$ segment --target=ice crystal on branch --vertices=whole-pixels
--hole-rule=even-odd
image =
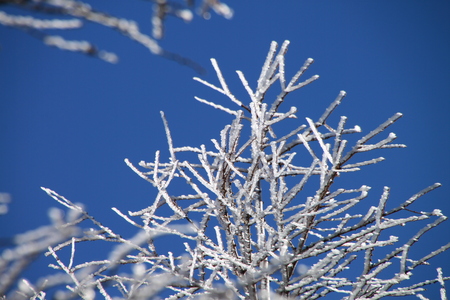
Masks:
[[[119,292],[124,299],[150,299],[159,295],[168,299],[337,299],[379,299],[390,296],[414,295],[426,299],[421,293],[428,284],[440,283],[442,299],[446,299],[444,283],[448,279],[439,268],[437,278],[417,283],[406,282],[413,276],[415,269],[450,247],[448,243],[422,257],[414,257],[409,251],[426,233],[447,219],[440,211],[420,212],[413,211],[414,201],[441,185],[436,183],[404,200],[398,207],[386,209],[391,188],[385,187],[375,206],[360,205],[369,197],[370,186],[363,185],[347,189],[336,186],[335,178],[382,161],[383,157],[359,160],[359,153],[388,148],[403,148],[403,144],[395,144],[396,135],[385,131],[403,115],[397,113],[367,134],[362,134],[359,126],[347,127],[347,118],[343,116],[334,125],[328,119],[347,94],[342,91],[317,120],[296,118],[296,107],[284,108],[289,94],[313,82],[319,76],[304,77],[313,60],[309,58],[290,80],[285,75],[285,56],[289,44],[287,40],[280,47],[273,41],[255,87],[251,86],[242,72],[236,71],[248,95],[247,100],[237,98],[231,91],[216,61],[211,59],[219,84],[214,84],[195,77],[201,83],[225,95],[230,101],[228,106],[197,97],[199,101],[231,115],[233,119],[209,145],[176,147],[165,114],[161,112],[168,143],[169,161],[161,161],[159,150],[151,162],[141,161],[138,167],[126,160],[131,169],[157,189],[158,193],[151,205],[138,211],[125,213],[113,208],[125,221],[140,230],[132,239],[125,239],[87,214],[82,207],[48,189],[43,189],[59,203],[77,212],[81,217],[73,224],[88,220],[96,227],[57,246],[49,247],[47,254],[53,256],[58,264],[52,266],[63,274],[67,291],[58,295],[60,300],[78,296],[90,300],[96,292],[110,300]],[[105,260],[73,265],[73,258],[77,243],[108,241],[118,244]],[[394,234],[393,228],[423,221],[422,227],[403,244]],[[21,289],[36,298],[45,299],[44,286],[27,282]],[[176,246],[167,252],[157,242],[160,235],[171,235]],[[297,123],[289,132],[280,132],[276,125],[293,117]],[[71,249],[71,259],[67,262],[59,258],[58,252],[66,247]],[[274,85],[282,88],[272,100],[268,92]],[[360,134],[355,144],[350,146],[346,136]]]

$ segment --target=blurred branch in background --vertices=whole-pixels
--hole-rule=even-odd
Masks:
[[[151,19],[152,27],[152,36],[142,32],[137,22],[108,14],[107,12],[95,10],[88,2],[69,0],[0,0],[0,8],[12,7],[24,11],[24,15],[11,14],[0,10],[0,24],[22,30],[39,39],[47,45],[70,51],[83,53],[83,54],[98,58],[110,63],[116,63],[119,58],[115,53],[103,50],[94,42],[83,40],[68,40],[61,36],[50,33],[51,30],[61,30],[80,29],[86,22],[90,22],[114,29],[134,41],[144,46],[153,54],[162,56],[192,68],[202,74],[203,68],[193,61],[181,55],[167,51],[160,46],[158,39],[163,38],[165,31],[165,24],[167,17],[171,16],[189,22],[194,18],[194,11],[204,19],[209,19],[211,10],[228,19],[233,16],[233,11],[225,4],[217,0],[203,0],[198,2],[191,0],[174,2],[163,0],[150,0],[153,4],[153,11]]]

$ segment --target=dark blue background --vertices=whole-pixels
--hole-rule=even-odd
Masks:
[[[81,55],[46,47],[39,41],[17,30],[0,27],[0,191],[13,195],[9,214],[0,218],[1,236],[9,236],[48,223],[47,210],[57,204],[41,190],[41,186],[51,188],[74,202],[82,202],[87,206],[89,213],[117,231],[130,234],[129,224],[121,220],[110,208],[116,207],[123,211],[142,209],[153,202],[155,190],[131,171],[123,161],[126,157],[136,164],[141,160],[152,161],[156,150],[162,150],[162,158],[168,157],[165,135],[159,112],[165,111],[172,130],[175,146],[211,144],[210,139],[219,137],[219,131],[232,119],[228,115],[197,102],[193,97],[198,96],[230,106],[224,97],[191,79],[197,75],[192,69],[150,54],[147,49],[109,29],[87,23],[83,29],[70,32],[53,32],[74,39],[86,39],[120,56],[120,62],[115,65]],[[316,120],[342,89],[349,94],[335,113],[335,121],[340,114],[349,117],[348,126],[359,125],[367,133],[396,112],[404,112],[404,117],[391,129],[408,148],[380,151],[374,155],[385,156],[387,161],[366,168],[358,176],[364,184],[372,186],[370,205],[376,205],[384,185],[393,188],[389,208],[403,201],[416,192],[435,182],[441,182],[443,186],[422,199],[415,209],[429,211],[439,207],[445,214],[450,215],[449,105],[450,95],[450,1],[263,1],[227,1],[235,11],[233,20],[226,20],[214,14],[208,22],[196,17],[189,25],[174,19],[168,19],[165,38],[160,43],[165,48],[201,63],[209,72],[201,78],[214,83],[218,82],[209,63],[210,56],[217,59],[232,89],[243,102],[247,102],[234,70],[242,70],[254,86],[271,41],[291,40],[291,45],[287,57],[287,73],[292,75],[309,56],[316,60],[306,75],[320,74],[320,80],[290,96],[286,107],[297,106],[301,123],[307,115]],[[137,20],[143,32],[150,33],[151,4],[143,1],[108,1],[108,3],[92,3],[94,8],[103,9],[114,15]],[[450,240],[450,225],[446,222],[441,228],[426,236],[422,245],[417,247],[418,255],[439,247]],[[430,279],[435,277],[435,267],[442,266],[446,275],[450,275],[449,253],[433,261],[433,267],[420,267],[416,274]],[[438,298],[437,287],[424,295],[434,299]],[[90,258],[81,256],[79,263]],[[30,276],[38,275],[36,269]]]

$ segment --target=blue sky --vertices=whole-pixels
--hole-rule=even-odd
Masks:
[[[155,150],[162,150],[163,158],[168,156],[164,131],[159,112],[164,111],[168,119],[176,146],[209,144],[231,117],[195,101],[193,96],[220,101],[225,99],[191,79],[197,75],[192,69],[153,55],[147,49],[110,30],[89,23],[84,29],[60,34],[68,38],[84,38],[95,43],[101,48],[118,54],[121,60],[115,65],[81,55],[50,48],[21,31],[0,27],[0,192],[10,193],[12,197],[9,214],[0,218],[1,237],[8,236],[48,223],[47,210],[57,204],[41,190],[41,186],[50,188],[73,201],[85,203],[90,213],[105,223],[128,225],[109,209],[114,206],[124,211],[140,209],[150,204],[156,191],[127,167],[123,160],[128,157],[134,163],[153,160]],[[392,187],[391,207],[432,183],[441,182],[443,186],[422,199],[415,210],[430,210],[438,208],[450,216],[449,133],[450,91],[450,1],[323,1],[247,1],[227,1],[235,12],[233,19],[227,20],[214,14],[209,21],[196,18],[189,24],[173,19],[167,20],[166,37],[160,42],[164,48],[195,60],[208,71],[199,77],[211,82],[217,82],[208,58],[216,58],[232,89],[243,95],[235,70],[243,71],[250,82],[255,83],[271,41],[291,40],[287,61],[287,74],[293,74],[309,56],[316,60],[306,75],[321,75],[319,80],[292,95],[289,105],[298,107],[300,118],[310,117],[316,120],[342,89],[349,94],[333,116],[347,115],[350,125],[359,124],[366,133],[397,112],[402,112],[405,116],[391,128],[408,148],[388,150],[373,155],[383,156],[388,160],[362,171],[357,179],[372,187],[372,201],[377,201],[384,185]],[[106,4],[92,3],[93,7],[105,10],[112,14],[138,21],[142,31],[150,33],[151,4],[144,1],[131,1],[125,5],[120,1],[110,1]],[[425,239],[423,251],[435,249],[450,240],[450,226],[448,222]],[[446,276],[450,274],[450,254],[443,254],[432,267],[420,269],[420,273],[428,278],[435,278],[435,267],[443,265]]]

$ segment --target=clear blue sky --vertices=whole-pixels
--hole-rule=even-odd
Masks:
[[[0,237],[9,236],[48,223],[47,208],[59,205],[41,190],[41,186],[50,188],[73,201],[85,203],[90,213],[106,224],[118,229],[130,226],[109,209],[114,206],[124,211],[140,209],[150,204],[156,191],[131,171],[123,161],[126,157],[136,164],[141,160],[151,161],[159,148],[167,159],[166,141],[159,111],[166,112],[176,146],[210,144],[210,139],[218,137],[219,130],[231,120],[229,116],[195,101],[194,96],[209,99],[226,99],[191,79],[197,75],[192,69],[150,54],[148,50],[111,30],[90,24],[75,32],[54,32],[69,38],[84,38],[120,56],[120,62],[114,65],[81,55],[50,48],[21,31],[0,27],[0,192],[10,193],[12,197],[9,214],[0,218]],[[402,112],[405,116],[391,128],[398,136],[398,142],[407,144],[408,148],[381,151],[373,155],[384,156],[387,160],[360,173],[355,188],[364,183],[372,187],[370,201],[376,203],[384,185],[392,188],[390,208],[432,183],[441,182],[443,186],[422,199],[416,210],[442,209],[446,215],[450,215],[449,137],[450,127],[450,1],[268,1],[227,1],[236,13],[231,21],[213,14],[208,22],[197,17],[189,25],[174,19],[168,19],[165,38],[160,43],[166,49],[188,57],[202,64],[209,72],[201,77],[211,82],[217,82],[208,58],[216,58],[231,86],[240,95],[244,95],[234,70],[242,70],[253,84],[256,80],[271,41],[291,40],[291,45],[287,57],[287,73],[293,74],[309,56],[316,59],[307,75],[320,74],[320,80],[288,97],[288,105],[298,107],[300,120],[306,116],[316,119],[342,89],[349,93],[334,116],[347,115],[350,125],[359,124],[366,133],[397,112]],[[106,4],[93,3],[94,8],[104,9],[114,15],[137,20],[144,32],[150,33],[151,3],[143,1],[110,1]],[[450,225],[446,224],[426,237],[418,252],[435,249],[450,240]],[[420,274],[429,278],[435,278],[435,267],[443,265],[446,276],[450,275],[449,254],[445,254],[431,267],[420,268]]]

